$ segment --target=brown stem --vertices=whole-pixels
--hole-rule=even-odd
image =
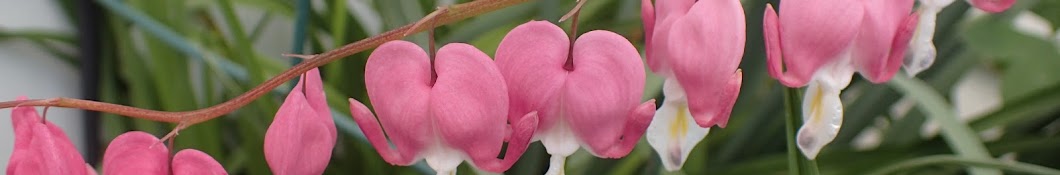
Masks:
[[[447,12],[434,17],[434,21],[424,26],[419,26],[415,24],[411,24],[325,52],[303,62],[283,72],[235,98],[219,104],[205,108],[189,111],[174,112],[151,110],[116,104],[79,99],[67,98],[38,99],[0,102],[0,109],[21,106],[50,106],[81,109],[116,114],[130,117],[170,123],[178,123],[188,126],[210,120],[231,112],[248,104],[291,79],[312,69],[326,64],[341,58],[376,47],[386,42],[403,38],[407,34],[421,32],[439,25],[448,24],[474,16],[529,1],[530,0],[480,0],[454,5],[448,8]]]
[[[568,50],[568,57],[564,65],[564,69],[568,71],[574,71],[573,59],[574,45],[577,38],[577,29],[578,17],[580,13],[580,10],[587,0],[580,0],[573,9],[562,17],[561,16],[560,22],[564,21],[571,18],[571,26],[569,38],[569,42],[570,42]]]

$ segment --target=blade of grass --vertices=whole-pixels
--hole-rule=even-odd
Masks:
[[[952,106],[946,103],[943,97],[936,92],[932,88],[922,81],[910,78],[903,75],[896,75],[888,84],[892,87],[912,98],[917,102],[917,107],[926,113],[928,118],[939,124],[944,138],[956,154],[964,157],[978,159],[991,159],[991,156],[972,129],[958,120]],[[996,174],[1001,174],[1001,172],[995,169],[971,168],[969,173],[977,175]]]
[[[1019,99],[1006,102],[1000,110],[993,112],[980,119],[970,123],[972,129],[976,131],[983,131],[998,126],[1003,126],[1013,122],[1030,120],[1035,118],[1048,117],[1046,114],[1052,113],[1060,109],[1058,106],[1060,106],[1060,84],[1056,84],[1050,87],[1041,89],[1036,92]]]
[[[785,88],[784,98],[786,115],[785,113],[787,144],[787,149],[789,174],[796,175],[816,175],[820,174],[815,160],[810,160],[800,154],[797,145],[797,139],[796,141],[798,127],[802,122],[801,102],[802,96],[798,88]]]
[[[349,21],[346,7],[346,1],[342,0],[335,0],[330,6],[331,8],[330,15],[331,22],[329,23],[331,28],[332,47],[340,47],[348,42],[347,30],[348,22]],[[338,64],[330,64],[323,67],[325,77],[340,77],[344,75],[344,69],[342,69],[343,63],[350,60],[342,60],[335,62]]]
[[[1060,175],[1060,170],[1053,169],[1046,167],[1032,164],[1017,162],[1006,162],[990,159],[981,159],[944,155],[939,155],[937,156],[929,156],[900,162],[882,168],[869,174],[872,175],[879,175],[896,174],[901,171],[925,166],[938,165],[961,165],[971,167],[975,167],[1001,169],[1022,173],[1046,175]]]
[[[174,49],[187,56],[200,61],[205,61],[202,59],[211,59],[220,64],[224,71],[240,79],[246,79],[247,73],[245,69],[227,59],[207,50],[201,50],[189,40],[163,25],[158,21],[149,17],[148,15],[125,4],[118,0],[97,0],[97,2],[113,14],[130,21],[144,31],[151,34]]]

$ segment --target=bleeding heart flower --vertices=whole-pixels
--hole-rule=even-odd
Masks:
[[[273,172],[277,174],[322,174],[329,162],[337,137],[336,127],[327,104],[319,71],[314,68],[307,72],[304,76],[291,91],[279,109],[272,123],[266,133],[264,143],[264,151],[266,160]]]
[[[468,159],[477,167],[490,172],[502,172],[510,168],[526,149],[537,125],[537,113],[530,111],[521,114],[521,120],[507,120],[505,116],[508,110],[508,90],[500,73],[487,55],[470,45],[460,43],[448,44],[438,50],[433,66],[436,78],[432,77],[432,64],[429,56],[418,46],[408,41],[390,41],[377,48],[370,56],[366,64],[365,78],[367,92],[378,116],[378,120],[366,106],[359,102],[351,99],[351,109],[354,119],[384,160],[395,165],[409,165],[421,158],[425,158],[429,166],[441,174],[455,173],[456,168],[464,159]],[[510,142],[502,160],[497,158],[505,141]],[[384,128],[395,148],[391,148],[384,133]]]
[[[103,162],[103,174],[108,175],[221,175],[227,174],[223,168],[218,162],[208,155],[200,151],[192,149],[186,149],[179,152],[173,156],[172,161],[170,161],[169,150],[163,145],[159,139],[152,135],[145,132],[137,131],[132,131],[120,135],[111,141],[105,152]]]
[[[508,33],[499,45],[496,54],[496,63],[509,88],[507,95],[511,97],[511,108],[506,111],[511,120],[520,121],[520,114],[536,111],[541,118],[537,137],[552,156],[549,171],[545,174],[562,174],[565,157],[571,155],[583,144],[592,155],[608,158],[620,158],[628,154],[642,135],[650,121],[655,108],[653,99],[638,106],[643,90],[645,76],[643,65],[635,48],[623,36],[607,31],[591,31],[580,36],[573,45],[560,27],[546,21],[533,21],[518,26]]]
[[[909,15],[913,4],[913,0],[877,0],[855,1],[829,0],[807,0],[780,4],[782,9],[786,9],[779,18],[771,5],[767,6],[763,27],[767,50],[769,74],[788,87],[801,87],[809,83],[802,106],[804,124],[800,129],[797,136],[797,142],[800,149],[808,158],[813,159],[825,145],[834,139],[842,124],[843,108],[838,94],[848,85],[855,71],[859,72],[872,83],[886,82],[897,72],[917,21],[917,15]]]
[[[93,174],[95,171],[87,171],[85,162],[65,133],[57,126],[52,123],[42,119],[38,114],[34,107],[16,107],[12,112],[11,117],[15,135],[14,149],[7,165],[6,174],[12,175],[27,174],[58,175],[74,175]],[[19,96],[17,100],[25,100],[28,98]]]
[[[906,70],[910,75],[914,75],[930,67],[937,56],[937,52],[933,42],[936,23],[937,15],[943,8],[953,3],[955,0],[919,0],[920,4],[918,13],[920,14],[918,21],[919,22],[910,46],[910,53],[905,57],[904,66]],[[968,2],[977,8],[990,13],[999,13],[1004,11],[1011,7],[1017,1],[1013,0],[968,0]]]
[[[745,41],[745,26],[744,13],[740,2],[736,0],[697,1],[691,0],[669,0],[656,2],[658,9],[652,9],[651,0],[642,0],[642,17],[645,22],[647,61],[654,72],[667,77],[664,87],[664,94],[666,98],[647,131],[648,141],[659,154],[667,170],[674,171],[679,170],[691,151],[709,132],[709,128],[715,125],[725,127],[734,104],[737,98],[742,81],[742,72],[738,69],[743,53]]]

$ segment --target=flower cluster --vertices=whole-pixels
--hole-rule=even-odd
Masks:
[[[63,131],[52,123],[42,119],[33,107],[16,107],[12,113],[12,122],[16,133],[15,149],[9,161],[6,174],[16,175],[23,174],[66,175],[96,175],[95,169],[87,165]],[[205,174],[220,175],[227,174],[221,165],[209,155],[200,151],[192,149],[183,150],[171,156],[169,151],[158,138],[144,132],[132,131],[118,136],[110,143],[105,152],[103,160],[103,175],[196,175]]]
[[[658,154],[666,170],[679,171],[692,150],[708,133],[712,126],[725,127],[742,85],[742,72],[739,68],[746,40],[744,11],[739,0],[698,1],[694,0],[642,0],[642,18],[644,22],[646,62],[651,71],[665,78],[661,107],[657,109],[655,100],[641,101],[647,75],[640,54],[630,41],[615,32],[597,30],[578,35],[547,21],[531,21],[515,27],[500,42],[494,59],[471,45],[459,43],[446,44],[431,56],[415,44],[405,41],[392,41],[381,45],[370,55],[365,68],[365,84],[373,109],[354,99],[349,100],[352,117],[384,160],[393,165],[410,165],[422,159],[439,174],[454,174],[459,164],[465,161],[482,170],[501,173],[507,170],[520,158],[531,142],[539,140],[551,157],[547,174],[564,174],[565,159],[582,147],[596,157],[617,158],[627,156],[643,135]],[[765,10],[763,28],[769,75],[790,88],[807,87],[802,108],[804,124],[798,131],[796,144],[806,157],[813,159],[838,133],[843,121],[843,108],[840,95],[856,72],[872,83],[885,83],[904,65],[911,75],[928,68],[936,55],[932,41],[936,13],[954,0],[920,0],[919,10],[913,12],[914,0],[801,0],[780,3],[780,13],[769,4]],[[303,75],[281,105],[265,135],[264,156],[273,173],[280,174],[322,174],[327,166],[338,136],[318,69],[311,69]],[[16,107],[11,113],[16,139],[6,174],[95,175],[97,171],[87,164],[61,129],[40,117],[33,107]],[[114,138],[105,151],[102,169],[104,174],[227,174],[223,167],[208,154],[190,148],[172,154],[159,138],[145,132],[131,131]],[[1012,6],[1015,0],[969,0],[972,5],[987,12],[998,13]]]
[[[782,11],[778,14],[770,4],[765,11],[763,29],[766,42],[768,73],[784,85],[790,87],[807,87],[802,108],[804,124],[799,130],[796,138],[799,149],[810,159],[815,158],[819,151],[836,137],[843,122],[843,109],[839,93],[850,83],[852,75],[857,72],[872,83],[881,83],[889,81],[904,63],[908,73],[915,74],[930,66],[935,54],[931,43],[935,14],[951,1],[946,2],[927,0],[921,2],[921,12],[912,13],[914,0],[877,0],[855,1],[831,0],[806,0],[779,4]],[[1015,0],[971,0],[972,4],[981,9],[992,12],[1000,12],[1010,7]],[[907,49],[912,49],[910,56],[906,56]]]
[[[330,160],[330,156],[337,136],[336,130],[325,101],[322,82],[317,70],[313,69],[301,80],[288,96],[266,134],[264,156],[275,174],[321,174]],[[12,121],[16,134],[15,149],[7,167],[7,174],[84,175],[96,174],[96,170],[86,163],[69,139],[59,127],[43,119],[34,108],[24,106],[15,108],[12,112]],[[227,173],[220,163],[204,152],[193,149],[186,149],[172,154],[160,139],[148,133],[139,131],[132,131],[120,135],[111,141],[104,153],[102,171],[106,175],[204,175],[223,175]],[[17,100],[26,100],[24,96]]]

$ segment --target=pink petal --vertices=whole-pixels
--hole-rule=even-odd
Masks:
[[[438,50],[435,61],[437,80],[431,92],[430,109],[438,133],[449,146],[462,150],[475,160],[485,160],[496,159],[502,147],[506,128],[508,108],[508,93],[503,77],[489,56],[470,45],[461,43],[453,43],[444,46]],[[493,172],[503,172],[505,169]]]
[[[506,139],[508,143],[504,158],[500,160],[495,160],[491,157],[487,157],[473,158],[474,164],[481,169],[494,172],[502,172],[507,170],[519,160],[519,159],[526,150],[532,140],[538,124],[538,116],[536,111],[523,116],[520,121],[515,121],[511,124],[513,131],[511,131]]]
[[[300,91],[295,90],[290,93],[279,109],[272,123],[266,132],[264,143],[264,153],[271,170],[276,174],[322,174],[330,159],[331,153],[335,143],[335,139],[326,128],[333,125],[329,125],[314,118],[319,117],[317,113],[310,105]]]
[[[137,131],[131,131],[118,136],[109,144],[104,155],[103,162],[103,173],[106,175],[168,175],[170,171],[169,166],[169,150],[154,136],[145,132]]]
[[[601,157],[610,158],[620,158],[628,155],[637,144],[637,143],[647,130],[653,118],[656,108],[654,98],[641,104],[635,108],[633,108],[625,125],[621,140],[613,146],[598,153]]]
[[[885,82],[891,78],[901,66],[905,53],[912,35],[912,30],[915,29],[916,19],[909,15],[913,5],[913,0],[872,0],[863,2],[865,6],[865,14],[859,34],[854,43],[853,63],[859,71],[870,81],[876,83]]]
[[[175,154],[172,161],[172,171],[174,175],[226,175],[228,174],[222,166],[213,158],[207,154],[198,150],[192,149],[184,149]]]
[[[782,57],[783,56],[778,16],[772,5],[773,4],[767,4],[763,21],[763,36],[767,59],[767,71],[771,77],[775,78],[782,84],[786,86],[801,86],[809,81],[809,77],[794,76],[793,74],[784,74],[784,68],[785,68]]]
[[[33,133],[34,123],[40,123],[41,118],[33,107],[17,107],[12,110],[11,116],[12,126],[14,130],[15,138],[13,150],[6,169],[6,174],[15,174],[20,167],[25,166],[37,166],[41,163],[31,155],[29,148],[30,148],[30,143],[34,135]],[[27,168],[26,172],[31,171],[37,171],[39,168]],[[19,96],[16,100],[24,100],[28,98],[23,96]]]
[[[432,85],[431,78],[431,66],[428,55],[418,46],[408,41],[392,41],[384,44],[376,49],[370,56],[366,64],[365,73],[366,89],[376,112],[379,122],[363,104],[350,102],[353,117],[374,147],[387,162],[396,165],[411,165],[429,142],[433,142],[433,128],[430,117],[428,102]],[[390,148],[386,135],[397,149]],[[387,131],[385,136],[383,130]]]
[[[834,0],[806,0],[784,3],[779,8],[785,10],[780,13],[776,27],[778,32],[772,32],[771,15],[767,10],[765,23],[767,47],[773,60],[779,55],[783,57],[784,68],[787,72],[783,74],[774,73],[770,74],[784,85],[791,87],[798,87],[805,86],[814,72],[823,65],[834,60],[840,53],[849,48],[860,26],[862,15],[862,7],[858,1]],[[775,72],[779,65],[771,63],[771,72]],[[780,49],[775,49],[776,45],[774,42],[779,42]],[[783,54],[776,54],[772,51],[779,51],[783,50]],[[771,37],[775,35],[780,37]]]
[[[661,19],[669,18],[675,16],[683,16],[692,8],[693,4],[697,2],[696,0],[656,0],[656,13],[658,18]]]
[[[532,21],[518,26],[508,33],[500,43],[497,49],[495,63],[506,81],[509,93],[510,103],[508,115],[511,121],[520,121],[520,117],[532,111],[538,111],[540,123],[538,129],[551,128],[556,122],[559,116],[546,115],[556,113],[558,109],[551,108],[551,100],[555,99],[566,78],[568,71],[564,69],[568,56],[570,44],[567,36],[562,29],[555,25],[546,21]]]
[[[97,175],[97,173],[95,169],[90,165],[86,163],[85,166],[86,171],[86,175]]]
[[[15,146],[7,168],[7,174],[73,174],[78,175],[87,173],[84,168],[85,161],[64,132],[57,126],[50,122],[42,120],[33,107],[17,107],[12,112],[12,121],[15,131]],[[25,100],[25,97],[19,97],[18,100]]]
[[[27,149],[17,150],[20,158],[10,160],[9,173],[16,174],[34,174],[57,175],[80,174],[86,174],[84,167],[84,161],[68,139],[64,139],[65,135],[55,135],[49,131],[49,127],[42,124],[31,125],[32,133],[32,137]]]
[[[639,54],[629,41],[619,35],[612,32],[598,30],[582,34],[575,43],[573,52],[574,62],[573,70],[569,74],[559,102],[566,103],[563,107],[566,120],[571,128],[584,144],[588,145],[590,152],[599,155],[617,144],[623,135],[630,113],[639,103],[644,88],[645,74]]]
[[[657,5],[653,15],[654,19],[651,20],[653,29],[647,30],[646,52],[646,62],[653,71],[659,74],[666,75],[670,75],[670,69],[668,63],[668,56],[665,50],[659,50],[655,48],[666,48],[670,28],[678,17],[685,15],[693,5],[694,0],[661,0],[656,2]],[[642,1],[642,9],[646,7],[650,7],[650,0]],[[642,15],[645,13],[642,10]],[[641,17],[646,19],[646,16]]]
[[[296,86],[292,91],[297,90],[305,90],[304,94],[307,102],[317,115],[316,119],[320,122],[325,123],[329,136],[333,141],[337,136],[337,131],[331,116],[331,112],[326,100],[326,95],[323,88],[323,83],[318,69],[314,68],[307,72],[305,74],[299,81]]]
[[[674,17],[666,18],[658,17],[663,12],[659,11],[657,15],[658,24],[656,24],[651,35],[652,36],[650,41],[651,47],[645,49],[652,49],[646,51],[646,56],[645,60],[651,70],[657,74],[664,76],[668,76],[672,75],[672,71],[670,67],[669,59],[669,54],[667,49],[660,49],[663,48],[669,48],[670,40],[670,34],[672,27],[678,19]]]
[[[700,1],[694,5],[687,15],[679,17],[670,31],[667,50],[670,65],[673,69],[675,76],[686,91],[690,110],[701,126],[710,127],[716,124],[724,126],[735,100],[734,95],[739,93],[739,84],[741,80],[732,78],[738,67],[742,57],[745,40],[745,23],[742,7],[738,1]]]
[[[1003,12],[1012,6],[1017,0],[968,0],[972,5],[981,10],[992,13],[998,13]]]
[[[15,144],[14,148],[17,150],[27,148],[29,143],[29,139],[32,138],[32,126],[36,124],[40,123],[41,117],[37,112],[34,107],[28,106],[23,106],[21,107],[17,107],[13,109],[11,114],[12,126],[14,130],[15,136]],[[16,100],[25,100],[28,99],[24,96],[19,96]]]

